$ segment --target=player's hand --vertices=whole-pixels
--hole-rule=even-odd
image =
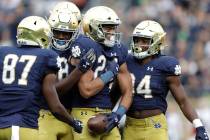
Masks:
[[[82,133],[83,125],[83,123],[79,120],[74,119],[72,124],[72,128],[73,127],[75,132],[80,133]]]
[[[110,132],[113,128],[117,126],[120,120],[120,116],[118,115],[116,114],[118,113],[113,112],[111,113],[107,113],[106,115],[107,117],[107,121],[106,132]]]
[[[198,140],[209,140],[207,133],[204,127],[202,125],[201,127],[197,127],[196,130],[196,135],[195,139]]]
[[[112,72],[114,75],[115,77],[117,75],[119,70],[119,66],[117,62],[115,61],[112,61],[108,62],[107,67],[108,72],[109,71],[113,71]]]
[[[78,67],[80,70],[80,71],[84,73],[91,68],[96,59],[96,56],[93,49],[90,49],[80,60],[80,62],[78,66]]]

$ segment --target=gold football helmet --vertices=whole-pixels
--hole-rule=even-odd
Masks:
[[[46,48],[48,47],[50,42],[50,38],[51,32],[50,27],[46,20],[44,18],[37,16],[31,16],[24,18],[19,24],[17,28],[17,44],[21,46],[22,45],[40,46],[42,48]]]
[[[142,59],[146,57],[154,55],[159,53],[159,51],[165,47],[165,40],[166,32],[165,32],[160,24],[154,21],[150,20],[146,20],[141,22],[135,27],[135,28],[132,35],[131,46],[133,56],[138,59]],[[139,38],[140,39],[142,38],[149,39],[149,42],[151,42],[147,45],[146,46],[148,49],[144,51],[143,52],[142,46],[137,43]],[[145,48],[145,45],[144,46]]]
[[[70,42],[74,39],[76,31],[77,31],[78,25],[78,21],[75,15],[68,10],[67,9],[63,9],[58,11],[52,12],[48,20],[49,24],[50,24],[53,35],[52,38],[52,47],[53,47],[58,50],[65,50],[69,48],[70,46]]]
[[[84,33],[92,39],[98,42],[103,44],[108,47],[112,47],[115,45],[113,44],[119,43],[120,35],[120,34],[121,33],[117,32],[117,28],[121,23],[121,22],[117,14],[111,8],[104,6],[97,6],[88,10],[85,14],[83,18],[83,22],[82,24]],[[108,31],[104,29],[108,27]],[[109,30],[111,29],[112,31]]]
[[[61,11],[65,9],[68,10],[74,14],[75,14],[76,18],[77,18],[78,22],[80,22],[82,18],[81,13],[79,9],[74,3],[66,1],[62,1],[64,2],[60,2],[56,5],[55,6],[52,11],[53,12],[59,12],[61,9]]]

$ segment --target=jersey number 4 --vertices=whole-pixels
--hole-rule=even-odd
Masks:
[[[151,77],[150,75],[145,75],[143,79],[139,82],[135,90],[135,82],[136,78],[135,78],[134,74],[131,74],[133,88],[133,92],[134,94],[136,93],[144,96],[144,98],[151,98],[153,97],[151,93],[150,85],[150,81]]]
[[[3,72],[2,79],[3,83],[8,84],[12,84],[15,80],[15,71],[17,63],[17,62],[24,63],[26,62],[25,66],[21,75],[21,77],[22,78],[18,79],[18,84],[21,85],[27,85],[27,78],[32,66],[33,66],[34,63],[36,59],[36,56],[28,55],[23,55],[19,58],[17,55],[13,54],[9,54],[5,56],[4,61],[3,68]]]

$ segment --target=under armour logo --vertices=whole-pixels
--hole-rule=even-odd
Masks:
[[[153,71],[154,68],[149,66],[147,67],[147,71]]]
[[[204,132],[205,138],[207,140],[209,139],[207,133],[208,132]]]
[[[111,52],[111,56],[116,56],[116,52],[114,53]]]
[[[153,125],[155,126],[153,127],[157,128],[161,128],[161,124],[159,123],[157,123]]]
[[[87,112],[85,111],[81,111],[81,115],[87,115]]]

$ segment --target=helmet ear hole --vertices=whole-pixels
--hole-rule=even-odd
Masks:
[[[44,42],[47,40],[43,38],[42,39],[41,37],[41,41]]]
[[[92,27],[91,26],[90,24],[89,27],[90,33],[94,32],[93,31]]]

